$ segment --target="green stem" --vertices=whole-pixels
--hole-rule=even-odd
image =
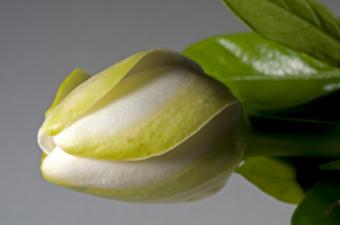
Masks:
[[[281,157],[295,156],[318,157],[340,157],[340,126],[332,124],[301,121],[293,121],[284,119],[256,118],[252,118],[250,121],[250,128],[246,130],[246,140],[247,142],[246,157],[261,156],[272,156]]]

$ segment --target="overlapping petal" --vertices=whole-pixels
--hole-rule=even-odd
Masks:
[[[38,143],[44,152],[41,164],[42,175],[51,182],[76,190],[104,197],[129,201],[158,202],[189,201],[208,196],[222,188],[233,169],[240,163],[244,151],[242,130],[243,122],[241,106],[239,102],[224,85],[205,75],[197,65],[177,53],[166,50],[152,50],[145,52],[137,53],[130,57],[89,78],[85,72],[77,69],[63,82],[54,102],[48,112],[44,123],[38,134]]]

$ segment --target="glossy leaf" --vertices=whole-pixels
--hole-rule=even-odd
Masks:
[[[339,174],[336,175],[334,175],[330,178],[323,180],[314,186],[310,193],[308,193],[304,200],[300,204],[296,210],[293,216],[292,221],[292,225],[340,225],[340,178]]]
[[[243,103],[247,111],[252,113],[266,111],[284,109],[304,104],[316,99],[334,92],[340,89],[340,70],[304,54],[299,53],[272,41],[269,41],[255,34],[249,33],[241,33],[243,34],[226,35],[213,37],[196,43],[184,50],[184,54],[195,61],[202,66],[206,73],[222,82],[229,87],[232,91]]]
[[[305,52],[317,58],[336,65],[340,65],[340,29],[335,16],[317,0],[245,0],[241,1],[237,0],[224,0],[224,3],[237,15],[256,32],[269,39],[274,40],[287,46],[300,51]]]
[[[297,181],[296,171],[294,167],[288,163],[274,158],[256,157],[252,157],[247,159],[241,167],[237,169],[237,172],[243,176],[263,191],[269,194],[279,200],[289,203],[296,204],[300,202],[304,195],[304,191]]]

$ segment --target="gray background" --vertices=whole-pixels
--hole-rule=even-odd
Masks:
[[[70,191],[48,183],[39,176],[39,164],[40,152],[36,142],[36,132],[43,119],[43,114],[63,77],[75,67],[82,67],[93,73],[102,69],[119,59],[139,50],[158,47],[165,47],[179,50],[192,42],[214,34],[247,30],[231,13],[226,10],[218,0],[211,1],[203,0],[112,0],[108,1],[70,0],[49,1],[43,0],[0,0],[0,154],[0,224],[13,225],[60,225],[77,224],[88,225],[92,224],[115,225],[137,224],[142,225],[168,225],[173,224],[188,225],[192,224],[199,225],[288,225],[290,216],[294,207],[278,202],[263,194],[241,177],[234,175],[224,190],[209,199],[190,204],[154,205],[124,203],[102,199]],[[340,10],[340,3],[335,0],[324,1],[336,11]]]

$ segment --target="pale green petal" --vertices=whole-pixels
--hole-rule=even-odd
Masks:
[[[215,116],[228,106],[238,101],[224,85],[206,76],[197,68],[179,54],[162,50],[156,50],[143,54],[129,76],[127,76],[113,89],[112,79],[118,82],[117,77],[123,78],[121,74],[114,70],[115,65],[85,82],[67,97],[46,121],[45,125],[57,117],[61,122],[75,111],[84,110],[83,103],[89,106],[91,101],[92,107],[83,115],[54,137],[56,145],[68,153],[76,156],[109,160],[139,160],[163,154],[177,146],[199,130]],[[187,77],[180,83],[176,84],[179,88],[170,93],[171,98],[159,103],[160,106],[147,115],[133,123],[126,123],[122,129],[111,131],[114,127],[118,127],[119,121],[108,122],[117,115],[110,112],[104,116],[100,115],[101,120],[93,125],[87,126],[91,116],[95,115],[109,104],[134,95],[143,86],[150,85],[150,76],[158,81],[166,76],[157,70],[170,72],[170,77],[175,76]],[[141,103],[140,108],[149,107],[150,103],[161,100],[166,91],[165,87],[143,101],[136,101],[124,111],[118,107],[120,111],[118,118],[122,117],[133,109],[132,116],[142,110],[133,106]],[[103,99],[98,99],[104,89],[108,91]],[[71,111],[68,113],[56,113],[61,110]],[[171,74],[172,70],[176,71],[177,75]],[[172,86],[171,81],[165,85]],[[138,77],[131,81],[132,77]]]
[[[139,52],[127,58],[122,60],[92,77],[80,85],[76,90],[72,91],[50,115],[45,121],[42,127],[45,133],[52,135],[56,135],[78,118],[88,111],[91,107],[108,93],[127,75],[137,70],[139,71],[144,70],[158,66],[183,65],[194,67],[192,63],[175,53],[170,51],[162,50],[149,50],[151,51]]]
[[[90,75],[82,69],[76,68],[67,76],[61,84],[49,109],[46,111],[45,116],[46,117],[50,114],[61,101],[74,89],[78,86],[85,81],[90,78]]]
[[[172,151],[160,156],[144,160],[133,162],[115,162],[133,167],[140,166],[139,170],[136,170],[142,184],[131,184],[131,186],[121,186],[119,182],[123,179],[138,179],[134,176],[126,177],[121,174],[117,174],[113,177],[107,176],[107,171],[103,170],[103,174],[99,181],[93,183],[91,180],[98,180],[97,177],[88,176],[94,170],[99,169],[92,166],[80,171],[78,176],[69,176],[77,166],[77,161],[73,160],[60,163],[58,168],[48,166],[48,159],[53,153],[42,161],[42,173],[45,178],[51,182],[68,188],[102,197],[125,201],[144,202],[167,202],[190,201],[200,199],[209,196],[222,188],[233,170],[238,165],[241,160],[243,155],[242,118],[241,109],[239,104],[235,104],[228,107],[211,121],[202,129],[189,139]],[[157,165],[164,167],[177,165],[184,161],[186,163],[173,173],[165,173],[163,178],[148,182],[143,181],[143,175],[147,180],[150,172],[144,165],[158,166]],[[118,182],[119,188],[107,188],[101,186],[107,182]],[[80,176],[84,176],[84,184],[79,183]]]
[[[53,183],[79,191],[103,197],[127,201],[150,202],[171,202],[196,200],[209,196],[222,188],[231,173],[241,160],[244,152],[242,127],[243,123],[240,103],[224,85],[202,73],[198,66],[177,53],[164,50],[153,50],[148,52],[138,53],[114,65],[84,82],[68,94],[49,115],[39,133],[40,144],[47,155],[42,158],[41,171],[44,178]],[[123,100],[127,103],[124,108],[119,107],[119,113],[114,114],[110,107]],[[103,120],[92,124],[89,118],[94,115]],[[100,114],[109,108],[108,114]],[[125,100],[136,96],[134,101]],[[78,126],[83,121],[87,126]]]

